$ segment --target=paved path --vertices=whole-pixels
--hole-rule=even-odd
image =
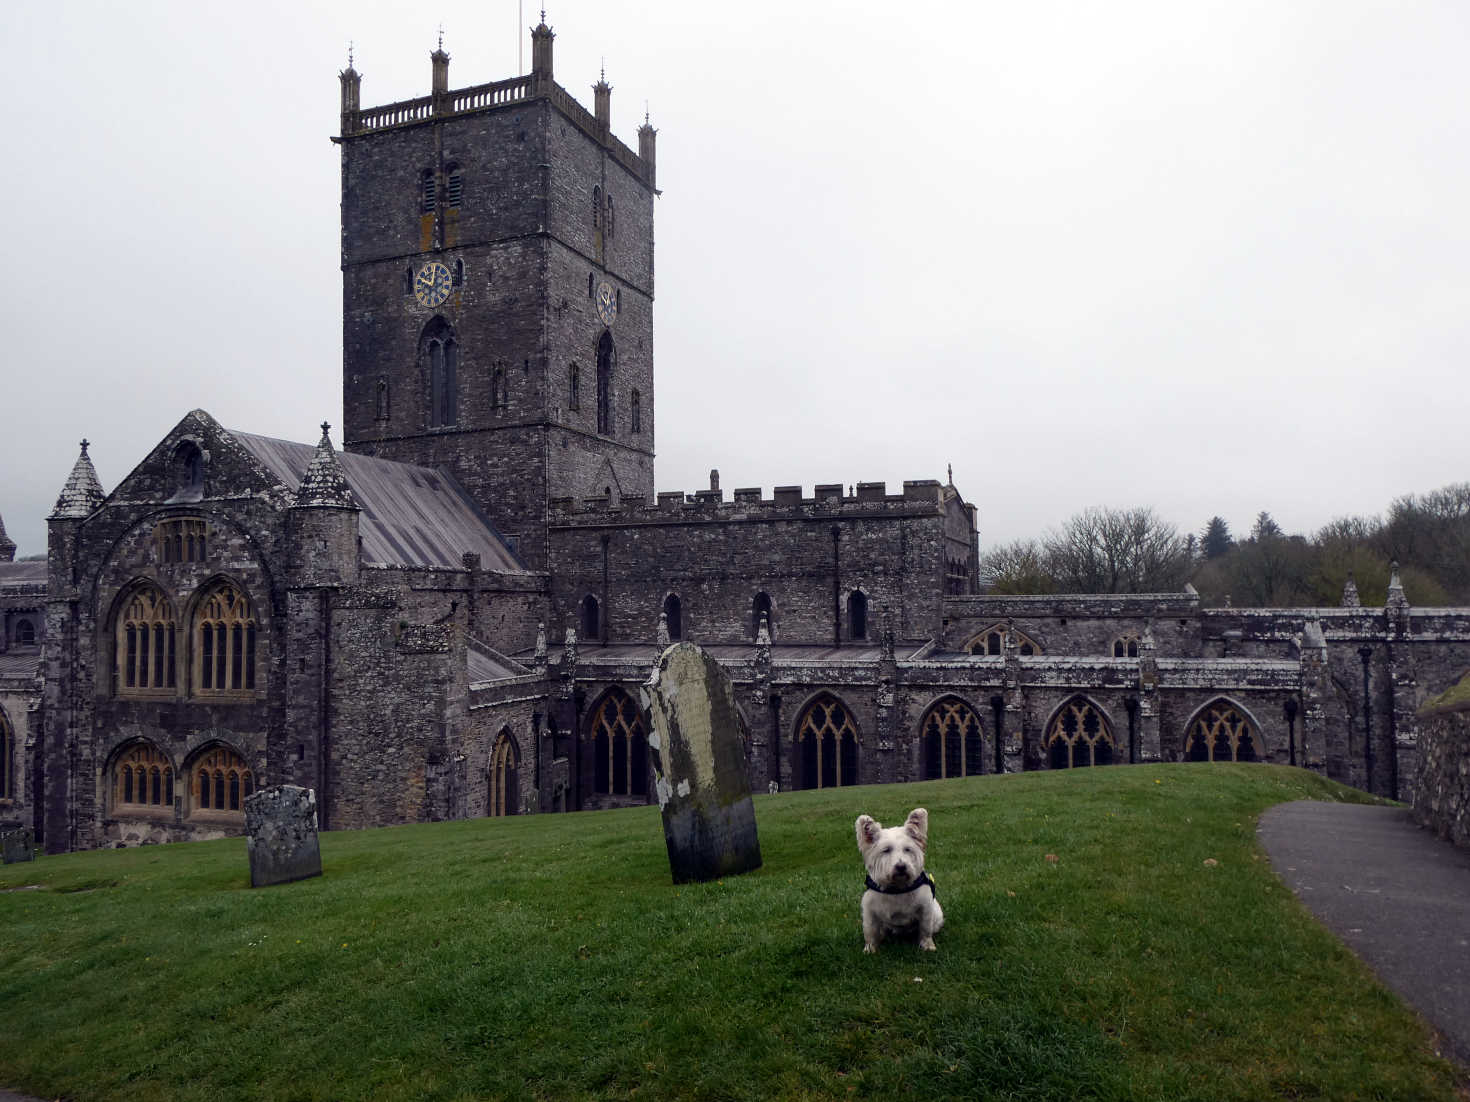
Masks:
[[[1446,1044],[1444,1054],[1470,1069],[1470,851],[1441,840],[1415,824],[1406,808],[1299,800],[1270,808],[1262,815],[1257,832],[1276,872],[1318,918],[1368,964],[1383,982],[1417,1010],[1441,1034]]]

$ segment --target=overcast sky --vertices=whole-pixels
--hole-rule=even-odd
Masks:
[[[1086,505],[1149,505],[1194,532],[1218,512],[1242,535],[1261,508],[1290,531],[1311,531],[1339,514],[1379,512],[1393,496],[1470,478],[1466,367],[1470,344],[1470,5],[1252,0],[892,4],[750,0],[740,3],[563,0],[549,5],[557,80],[587,105],[604,58],[616,133],[633,147],[646,102],[658,131],[656,338],[658,489],[701,489],[716,466],[724,488],[946,477],[979,508],[982,547],[1043,531]],[[44,551],[45,521],[84,436],[109,491],[188,410],[202,406],[227,426],[310,442],[325,418],[341,439],[340,342],[338,79],[352,41],[365,106],[428,94],[431,52],[442,20],[453,88],[514,76],[539,5],[505,0],[438,3],[69,3],[0,5],[0,85],[11,105],[0,197],[7,224],[0,401],[0,515],[22,554]]]

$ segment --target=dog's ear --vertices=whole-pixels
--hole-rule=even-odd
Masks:
[[[905,829],[915,840],[921,848],[926,848],[927,842],[927,831],[928,821],[927,810],[923,808],[915,808],[908,816],[905,823]]]
[[[855,822],[855,829],[857,841],[860,850],[866,850],[875,842],[881,830],[881,824],[877,822],[868,815],[860,815]]]

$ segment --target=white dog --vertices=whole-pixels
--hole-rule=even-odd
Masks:
[[[855,823],[857,842],[867,871],[866,888],[861,900],[865,953],[874,953],[886,934],[918,934],[918,946],[924,950],[936,950],[933,935],[942,928],[943,918],[934,883],[924,870],[924,856],[927,842],[927,810],[918,808],[911,812],[903,825],[886,829],[866,814],[859,816]]]

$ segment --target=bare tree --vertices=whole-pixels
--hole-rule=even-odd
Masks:
[[[1150,507],[1117,510],[1094,507],[1077,514],[1044,540],[1045,562],[1060,591],[1126,593],[1174,591],[1180,589],[1188,579],[1192,559],[1187,543],[1175,527],[1159,518]]]

